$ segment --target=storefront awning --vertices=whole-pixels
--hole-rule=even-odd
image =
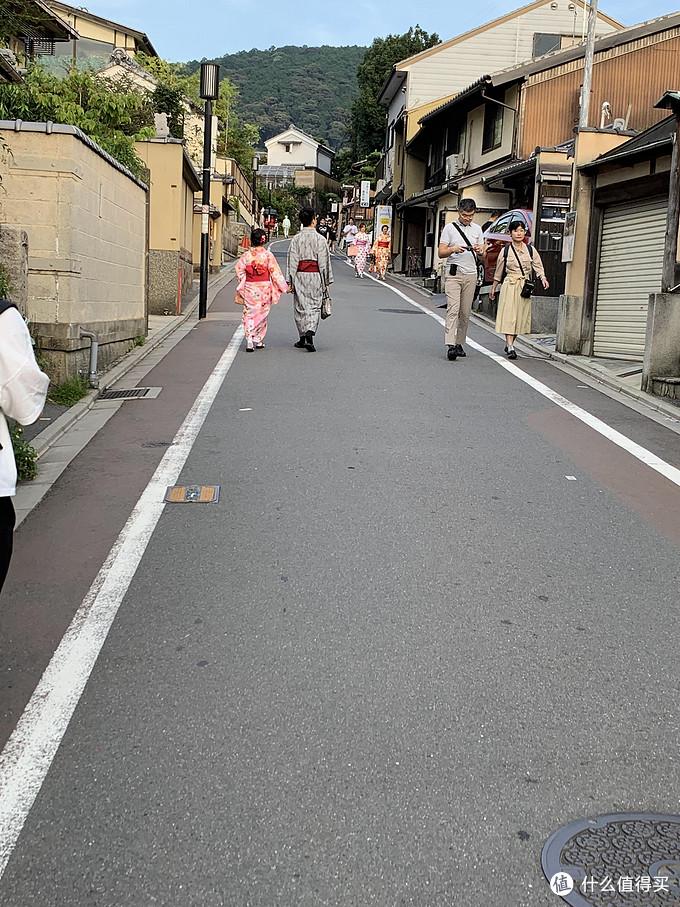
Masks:
[[[410,207],[428,207],[431,202],[443,196],[454,192],[457,184],[454,180],[429,190],[425,190],[412,196],[396,206],[398,211]]]

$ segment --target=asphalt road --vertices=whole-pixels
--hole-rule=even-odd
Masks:
[[[357,279],[337,260],[333,317],[319,328],[316,354],[296,350],[289,296],[273,311],[265,352],[237,355],[184,467],[181,481],[222,485],[218,504],[165,507],[0,883],[0,907],[70,907],[374,905],[533,907],[558,903],[540,871],[541,848],[552,831],[578,817],[626,810],[680,813],[678,741],[680,488],[564,411],[480,352],[450,364],[439,324],[382,285]],[[165,387],[158,400],[125,404],[17,533],[17,560],[0,609],[0,654],[14,671],[3,675],[3,732],[9,736],[40,673],[160,458],[177,429],[236,327],[228,292],[217,302],[212,320],[193,331],[144,382]],[[517,362],[521,368],[678,468],[680,436],[533,357]],[[502,341],[476,326],[470,336],[501,353]]]

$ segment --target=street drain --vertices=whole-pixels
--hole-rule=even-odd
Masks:
[[[98,398],[100,400],[128,400],[144,398],[156,398],[162,389],[158,387],[135,387],[137,388],[119,389],[108,389],[101,392]]]
[[[180,486],[168,486],[164,499],[167,503],[204,503],[202,504],[216,503],[219,501],[220,491],[220,485],[194,485]]]
[[[668,907],[680,904],[680,816],[644,813],[623,813],[578,820],[553,833],[544,846],[542,853],[542,868],[553,892],[561,897],[563,902],[574,907]]]

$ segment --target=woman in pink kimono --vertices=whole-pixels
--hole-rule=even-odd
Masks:
[[[243,304],[243,324],[246,340],[246,352],[251,352],[255,349],[265,349],[264,339],[267,329],[267,319],[272,304],[278,303],[280,296],[288,291],[288,285],[273,254],[264,247],[267,239],[265,231],[259,228],[252,231],[251,238],[251,248],[245,251],[236,264],[236,272],[239,279],[236,294],[236,301]]]
[[[370,237],[366,230],[366,224],[361,222],[357,233],[354,238],[354,243],[356,247],[355,269],[357,277],[363,278],[371,246]]]

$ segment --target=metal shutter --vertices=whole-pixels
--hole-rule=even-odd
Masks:
[[[604,210],[601,238],[595,316],[594,355],[614,358],[643,359],[644,351],[649,295],[660,290],[666,225],[667,199],[662,197],[640,202],[611,206]]]

